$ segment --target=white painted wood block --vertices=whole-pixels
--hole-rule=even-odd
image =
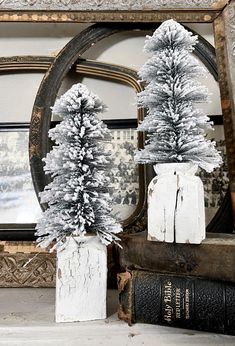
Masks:
[[[205,216],[204,197],[204,193],[203,184],[199,177],[195,176],[183,176],[179,175],[177,202],[176,200],[177,205],[175,217],[175,227],[176,231],[175,238],[176,243],[183,243],[200,244],[205,237]]]
[[[197,170],[197,166],[191,163],[169,163],[165,164],[159,164],[154,167],[157,175],[151,182],[148,189],[148,240],[154,241],[200,244],[205,237],[205,219],[204,196],[203,184],[199,177],[194,175]]]
[[[174,242],[174,220],[175,198],[177,191],[176,176],[166,176],[161,177],[157,178],[156,176],[149,185],[148,192],[148,240],[168,242]]]
[[[67,238],[65,248],[57,252],[57,264],[56,287],[56,309],[55,316],[56,322],[68,322],[93,320],[106,318],[107,275],[107,247],[95,236],[88,236],[84,237],[71,237]]]

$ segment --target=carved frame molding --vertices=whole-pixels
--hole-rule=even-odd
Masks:
[[[226,6],[229,0],[187,0],[183,1],[177,0],[120,0],[86,0],[88,1],[77,0],[0,0],[0,21],[27,22],[88,22],[92,23],[101,22],[159,22],[173,17],[175,20],[183,22],[212,22],[218,16],[220,11]]]
[[[149,11],[162,10],[220,10],[230,1],[226,0],[186,0],[183,2],[180,0],[88,0],[86,1],[80,0],[21,0],[0,0],[1,9],[14,10],[40,10],[45,11],[47,10],[54,11],[58,10],[63,11],[90,11],[94,12],[107,11],[140,11],[147,10]]]
[[[0,287],[54,287],[55,283],[56,263],[55,254],[51,254],[37,248],[35,242],[21,241],[0,241]]]
[[[235,0],[231,0],[231,1],[214,21],[215,44],[217,61],[219,81],[221,97],[221,101],[224,123],[224,127],[225,135],[228,166],[230,186],[234,224],[235,226],[235,34]]]
[[[152,23],[161,22],[165,20],[173,18],[177,21],[182,22],[202,22],[206,23],[213,22],[220,12],[217,10],[212,10],[194,11],[189,13],[181,11],[172,12],[172,10],[168,11],[116,11],[112,12],[108,11],[66,11],[65,13],[62,11],[15,11],[2,11],[0,6],[0,22],[26,22],[71,23],[92,23],[105,22],[112,23],[116,22],[120,23],[139,22],[145,23],[146,22]]]

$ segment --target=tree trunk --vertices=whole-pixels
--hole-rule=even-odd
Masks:
[[[156,241],[169,242],[199,244],[205,237],[205,223],[204,194],[203,185],[199,177],[193,175],[197,172],[197,166],[191,163],[168,163],[155,165],[154,169],[158,175],[150,182],[148,190],[148,240]]]
[[[56,322],[62,322],[85,321],[106,318],[106,305],[107,283],[107,249],[96,236],[87,236],[82,238],[80,237],[74,237],[67,238],[65,247],[57,252],[57,265],[56,288]]]

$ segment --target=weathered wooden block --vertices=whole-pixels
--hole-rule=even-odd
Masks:
[[[82,243],[80,237],[69,237],[65,246],[61,251],[57,251],[57,264],[56,287],[56,322],[63,322],[84,321],[100,319],[106,318],[107,273],[107,249],[96,236],[83,237]]]
[[[199,244],[205,237],[205,219],[204,196],[203,184],[199,177],[193,175],[197,172],[197,166],[191,163],[168,163],[155,165],[154,169],[158,175],[150,182],[148,190],[148,240],[156,241],[184,243]]]

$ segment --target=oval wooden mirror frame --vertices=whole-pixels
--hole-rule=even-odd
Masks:
[[[88,28],[73,38],[59,53],[48,70],[43,79],[37,94],[34,105],[31,120],[29,140],[30,163],[34,186],[37,194],[42,191],[49,181],[43,170],[42,158],[45,157],[49,149],[48,132],[50,127],[51,117],[51,112],[50,108],[54,103],[63,79],[72,66],[77,62],[77,65],[82,64],[83,60],[79,60],[84,52],[97,42],[109,36],[119,32],[134,30],[149,30],[154,29],[160,24],[124,24],[120,25],[110,24],[104,25],[96,24]],[[232,233],[232,216],[231,209],[230,194],[227,193],[221,206],[212,220],[207,227],[207,231],[213,232],[228,233]],[[144,230],[146,226],[146,197],[145,190],[146,183],[141,189],[142,195],[140,199],[141,201],[132,216],[124,221],[124,231],[130,233]],[[215,55],[214,49],[206,40],[199,36],[199,42],[195,48],[195,54],[205,65],[216,80],[218,79]],[[146,176],[144,171],[144,181]]]

